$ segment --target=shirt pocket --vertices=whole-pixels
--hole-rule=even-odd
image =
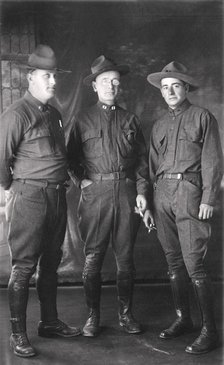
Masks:
[[[130,157],[134,154],[136,139],[136,132],[134,129],[126,128],[124,129],[122,129],[121,138],[121,151],[122,157]]]
[[[90,158],[94,158],[101,157],[102,155],[102,130],[99,130],[91,129],[87,131],[83,133],[82,133],[81,137],[83,149],[84,156],[89,159]]]
[[[30,138],[31,139],[27,142],[31,144],[31,146],[32,152],[36,153],[38,157],[43,157],[51,155],[54,153],[54,142],[50,133],[49,129],[45,128],[40,128],[42,129],[33,129]]]
[[[199,129],[191,128],[189,130],[185,128],[183,128],[180,133],[179,138],[179,160],[182,161],[200,161],[203,142],[203,139],[201,133]]]

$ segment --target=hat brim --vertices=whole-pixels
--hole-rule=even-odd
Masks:
[[[160,72],[149,74],[147,77],[147,81],[154,86],[160,89],[161,89],[161,80],[165,78],[175,78],[185,82],[188,83],[190,88],[189,91],[193,91],[197,89],[199,86],[192,76],[186,75],[182,73],[174,72],[170,71],[172,72]]]
[[[53,71],[59,73],[69,73],[73,72],[70,70],[65,70],[57,68],[53,68],[43,67],[33,66],[26,64],[17,63],[18,66],[22,69],[27,71],[29,70],[33,70],[37,69],[44,70]]]
[[[117,71],[121,74],[119,75],[124,75],[128,73],[130,70],[129,66],[127,65],[119,65],[115,66],[109,66],[102,69],[100,71],[93,74],[89,75],[83,79],[83,83],[88,86],[91,85],[92,81],[94,81],[98,75],[99,75],[105,72],[110,71]]]

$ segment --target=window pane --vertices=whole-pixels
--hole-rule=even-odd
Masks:
[[[12,69],[12,77],[11,81],[13,89],[14,88],[19,88],[20,86],[20,73],[18,67],[15,63],[12,63],[11,67]]]
[[[11,90],[9,89],[3,89],[2,93],[3,99],[3,110],[5,110],[10,104],[11,106]]]
[[[2,61],[2,86],[5,87],[10,87],[10,61]]]
[[[12,102],[13,102],[17,101],[20,97],[20,90],[18,89],[13,89],[12,92]]]
[[[10,52],[10,36],[6,34],[2,34],[4,35],[1,35],[1,53],[4,54],[9,54]]]
[[[14,34],[11,37],[11,52],[14,54],[18,54],[20,51],[20,44],[18,35]]]

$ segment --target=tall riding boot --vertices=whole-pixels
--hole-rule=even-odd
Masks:
[[[194,341],[192,345],[188,346],[185,351],[191,354],[203,354],[208,352],[214,349],[218,346],[218,336],[215,323],[213,309],[213,302],[212,297],[211,284],[209,278],[205,277],[200,279],[192,280],[196,296],[200,311],[202,322],[202,329],[200,334],[198,338]]]
[[[162,331],[159,336],[162,339],[171,339],[179,336],[185,333],[193,330],[193,324],[190,316],[189,293],[189,288],[188,277],[187,272],[183,271],[169,273],[170,280],[173,296],[177,317],[177,318],[174,322],[169,328]]]
[[[80,335],[81,333],[80,329],[76,327],[71,327],[66,324],[58,319],[57,306],[56,302],[57,298],[57,273],[53,272],[40,268],[39,267],[38,274],[36,280],[36,286],[40,303],[41,319],[38,325],[38,335],[42,337],[49,337],[49,338],[57,336],[58,337],[74,337]]]
[[[8,286],[8,294],[10,311],[11,315],[11,319],[12,333],[10,337],[10,345],[13,350],[14,354],[21,357],[31,357],[36,355],[36,353],[30,344],[27,337],[26,328],[26,313],[28,300],[29,288],[29,281],[31,274],[30,272],[27,272],[13,268],[11,274]]]
[[[83,328],[83,336],[90,337],[94,337],[98,334],[100,329],[99,325],[100,319],[100,307],[101,285],[101,277],[100,273],[89,274],[87,273],[83,273],[83,281],[86,300],[86,303],[89,310],[89,316]]]
[[[127,333],[132,334],[136,334],[141,332],[142,331],[139,324],[137,323],[132,314],[132,304],[133,290],[134,284],[133,275],[130,273],[122,272],[118,272],[117,277],[117,288],[118,294],[119,310],[118,314],[119,318],[119,324]]]
[[[36,280],[36,287],[39,299],[40,305],[40,307],[41,321],[46,322],[52,322],[57,320],[58,316],[56,303],[57,291],[57,274],[58,273],[45,270],[46,269],[39,268],[37,273]]]

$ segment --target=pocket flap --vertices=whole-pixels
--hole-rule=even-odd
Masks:
[[[102,135],[102,131],[100,130],[91,129],[87,131],[83,133],[82,133],[81,137],[82,141],[83,142],[87,141],[89,139],[96,138],[100,138]]]

